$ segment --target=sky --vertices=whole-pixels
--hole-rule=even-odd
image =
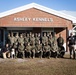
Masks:
[[[52,9],[66,13],[72,15],[76,17],[76,0],[0,0],[0,13],[13,9],[18,7],[32,3],[36,3],[44,6]]]

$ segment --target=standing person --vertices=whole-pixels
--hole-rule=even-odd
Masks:
[[[35,39],[34,34],[32,34],[30,39],[30,43],[31,45],[34,44],[35,46]]]
[[[62,57],[64,56],[65,52],[65,48],[63,47],[64,41],[64,40],[61,34],[59,34],[59,36],[57,40],[59,52],[60,53],[59,56]]]
[[[6,40],[9,45],[10,45],[11,41],[10,43],[11,39],[10,41],[11,36],[10,33],[8,33],[7,40]]]
[[[48,39],[50,37],[51,33],[51,31],[47,33]]]
[[[76,59],[76,35],[74,36],[75,40],[74,51],[73,58]]]
[[[70,54],[70,60],[72,57],[75,58],[73,57],[74,53],[74,49],[73,45],[75,44],[75,39],[72,32],[71,34],[70,32],[70,35],[67,39],[67,40],[69,44],[68,43]],[[73,54],[72,53],[73,51]]]
[[[38,37],[40,41],[41,44],[42,42],[41,33],[38,33]]]
[[[37,45],[39,43],[40,39],[40,36],[39,38],[37,32],[35,35],[35,44]]]
[[[63,46],[64,42],[64,40],[61,34],[59,34],[59,36],[57,40],[58,46],[59,47]]]
[[[20,36],[18,39],[18,43],[21,44],[21,43],[24,44],[24,39],[21,33]]]
[[[48,43],[48,36],[47,38],[46,34],[45,32],[42,38],[42,45],[44,46],[47,41]]]
[[[29,42],[30,38],[29,34],[27,33],[26,37],[24,39],[25,46],[27,46]]]
[[[48,41],[49,47],[50,45],[50,48],[53,43],[52,35],[49,35]]]
[[[3,49],[3,58],[6,59],[8,57],[9,59],[10,57],[10,51],[9,44],[6,44],[4,48]],[[7,55],[8,55],[8,56],[7,56]]]
[[[59,54],[58,49],[57,39],[56,34],[57,33],[53,32],[52,37],[52,44],[51,48],[53,48],[51,50],[52,54],[56,59],[58,55]]]
[[[13,35],[13,33],[11,33],[10,42],[10,50],[12,48],[15,41],[15,39]]]
[[[13,48],[15,49],[15,58],[17,58],[18,52],[18,37],[19,39],[18,32],[15,36],[15,40]]]
[[[31,39],[33,33],[31,32],[29,32],[29,38]]]
[[[56,34],[57,33],[53,32],[52,37],[53,43],[55,41],[57,44],[57,39]]]
[[[29,32],[29,35],[31,39],[32,33],[33,32]]]

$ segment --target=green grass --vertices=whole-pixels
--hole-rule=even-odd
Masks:
[[[76,75],[76,60],[71,59],[67,59],[70,57],[67,55],[65,55],[65,58],[56,58],[58,59],[52,58],[49,59],[45,58],[41,58],[43,59],[38,58],[32,59],[33,58],[29,59],[25,59],[27,58],[23,59],[0,59],[0,75]]]

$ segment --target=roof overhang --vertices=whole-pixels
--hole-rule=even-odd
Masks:
[[[11,10],[1,13],[0,14],[0,18],[10,15],[23,11],[31,8],[35,8],[43,11],[48,13],[53,14],[60,17],[70,20],[74,23],[76,23],[76,18],[74,17],[63,13],[52,9],[46,7],[35,3],[30,3],[32,4],[25,5]]]

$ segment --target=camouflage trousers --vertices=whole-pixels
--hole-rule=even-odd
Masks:
[[[36,51],[36,56],[42,58],[43,54],[43,51]]]
[[[43,57],[45,58],[46,57],[50,58],[51,54],[51,51],[43,51]]]
[[[25,58],[25,51],[18,51],[19,55],[21,58]]]
[[[31,50],[32,54],[32,58],[35,58],[35,49]]]
[[[31,58],[31,51],[26,51],[25,53],[26,57]]]

